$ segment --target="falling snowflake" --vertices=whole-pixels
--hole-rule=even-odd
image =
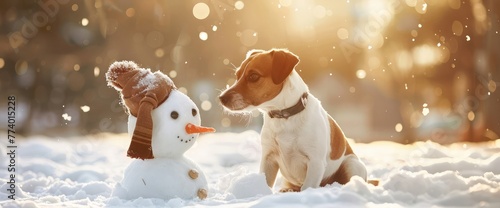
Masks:
[[[62,116],[64,120],[69,121],[71,121],[71,118],[73,118],[66,113],[65,112]]]
[[[83,112],[89,112],[90,111],[90,107],[86,105],[80,107]]]
[[[430,111],[428,107],[428,105],[429,104],[425,103],[423,105],[422,113],[424,116],[428,115]]]

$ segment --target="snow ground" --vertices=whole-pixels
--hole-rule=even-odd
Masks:
[[[200,136],[197,144],[185,154],[202,167],[209,181],[209,197],[205,200],[186,200],[176,199],[168,200],[140,198],[133,200],[124,200],[110,196],[116,183],[120,181],[124,170],[131,159],[127,158],[125,153],[129,143],[127,135],[123,134],[118,135],[106,134],[75,138],[48,138],[35,136],[17,140],[16,171],[16,201],[7,199],[9,174],[6,169],[8,164],[4,159],[7,153],[6,143],[2,140],[0,148],[2,172],[0,170],[0,207],[175,207],[189,206],[198,207],[212,206],[233,207],[422,207],[500,207],[500,140],[480,144],[460,143],[444,146],[431,142],[419,142],[412,145],[403,145],[391,142],[376,142],[368,144],[354,143],[353,148],[366,164],[371,178],[380,179],[380,185],[376,187],[365,183],[356,178],[344,186],[334,184],[327,187],[312,189],[299,193],[278,193],[272,194],[265,184],[263,175],[257,174],[261,149],[257,132],[248,131],[241,133],[217,133]]]

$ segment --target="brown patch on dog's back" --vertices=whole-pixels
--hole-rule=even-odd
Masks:
[[[331,131],[330,139],[331,147],[330,159],[335,160],[339,159],[343,155],[349,155],[354,153],[351,147],[347,141],[345,136],[336,122],[329,115],[329,120]],[[346,164],[347,163],[343,162],[335,173],[329,177],[322,180],[319,186],[323,186],[337,182],[341,184],[345,184],[350,181],[351,174],[348,174]]]
[[[348,154],[352,154],[352,150],[347,142],[345,138],[345,136],[338,125],[333,119],[333,118],[329,116],[330,132],[330,143],[331,147],[330,158],[331,160],[335,160],[339,159],[342,155],[348,155],[347,154],[349,150],[350,153]],[[347,145],[347,149],[345,153],[346,154],[343,153],[346,148]]]
[[[338,183],[343,185],[349,182],[351,175],[347,174],[346,166],[345,163],[342,163],[338,170],[331,176],[322,180],[320,184],[321,187],[325,186],[329,184],[333,184],[334,182],[338,182]]]

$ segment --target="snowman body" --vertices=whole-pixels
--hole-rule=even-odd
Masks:
[[[207,182],[204,174],[198,165],[184,156],[185,151],[192,147],[199,133],[188,133],[186,125],[192,124],[196,125],[200,125],[201,121],[198,108],[190,98],[177,90],[173,90],[165,102],[164,102],[151,112],[153,121],[152,138],[151,144],[154,156],[154,159],[134,159],[126,169],[124,173],[124,178],[116,187],[113,195],[126,199],[134,199],[139,197],[168,199],[177,198],[190,199],[198,197],[204,199],[207,194]],[[133,134],[137,118],[130,114],[128,122],[128,128],[129,136]]]
[[[124,173],[124,178],[115,190],[115,196],[125,199],[135,199],[140,197],[147,198],[159,198],[167,200],[174,198],[190,199],[195,198],[200,190],[207,190],[207,182],[203,172],[198,171],[198,177],[193,179],[189,174],[191,170],[201,170],[194,162],[184,157],[178,158],[158,158],[146,160],[142,160],[136,159],[128,166]]]

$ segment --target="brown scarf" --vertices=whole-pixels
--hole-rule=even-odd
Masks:
[[[136,125],[127,154],[130,158],[149,159],[154,158],[151,144],[153,123],[151,113],[151,111],[164,102],[168,97],[171,91],[176,88],[172,81],[167,76],[160,72],[153,73],[148,69],[140,68],[134,63],[130,61],[122,61],[113,63],[106,74],[106,78],[109,86],[113,86],[117,91],[121,92],[121,97],[130,114],[137,117]]]

